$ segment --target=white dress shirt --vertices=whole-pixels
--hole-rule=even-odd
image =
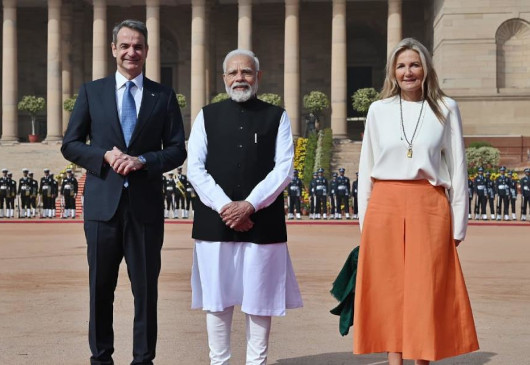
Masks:
[[[442,186],[446,189],[451,208],[454,239],[463,240],[466,234],[468,218],[467,168],[460,113],[456,102],[449,98],[444,98],[443,112],[446,117],[445,123],[441,123],[425,101],[416,134],[412,142],[413,158],[407,158],[408,144],[403,135],[400,113],[399,96],[374,102],[370,107],[367,118],[360,158],[358,184],[359,213],[361,230],[372,189],[372,178],[382,180],[415,180],[426,179],[434,186]],[[410,142],[418,121],[422,102],[411,102],[402,100],[404,127],[406,136]]]
[[[129,81],[127,78],[117,71],[116,72],[115,76],[116,80],[116,98],[118,115],[121,122],[122,103],[127,81]],[[143,90],[143,75],[142,73],[135,78],[131,80],[136,86],[131,87],[131,93],[135,101],[137,117],[139,113],[142,100]]]

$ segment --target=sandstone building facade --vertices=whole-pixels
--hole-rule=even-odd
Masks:
[[[253,0],[3,0],[1,14],[3,21],[1,45],[2,55],[2,72],[0,144],[26,141],[30,128],[30,117],[17,111],[16,105],[23,95],[45,96],[48,108],[38,118],[38,134],[45,141],[60,141],[70,116],[62,108],[63,100],[75,94],[83,82],[102,77],[116,70],[110,49],[112,27],[121,20],[131,18],[146,21],[149,31],[149,51],[145,73],[147,77],[168,84],[187,98],[188,106],[183,111],[187,133],[197,112],[216,94],[224,91],[221,66],[224,54],[237,47],[252,49],[259,57],[264,75],[259,91],[276,93],[282,96],[284,105],[291,117],[294,135],[304,135],[305,128],[302,96],[313,90],[321,90],[329,96],[332,106],[323,117],[323,125],[331,127],[336,138],[359,139],[363,123],[347,119],[356,116],[351,107],[351,94],[360,87],[382,87],[387,51],[403,37],[415,37],[431,49],[443,89],[460,103],[464,124],[464,132],[468,140],[488,140],[508,153],[513,163],[521,163],[530,157],[530,0],[521,0]]]

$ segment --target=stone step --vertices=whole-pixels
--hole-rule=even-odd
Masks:
[[[345,168],[345,175],[353,179],[355,178],[355,174],[358,170],[360,153],[361,149],[361,142],[357,141],[345,140],[336,140],[334,142],[332,159],[331,160],[331,167],[333,172],[337,171],[341,167]]]

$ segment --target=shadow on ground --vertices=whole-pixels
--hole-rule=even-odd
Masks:
[[[349,352],[341,352],[339,353],[329,353],[286,359],[281,359],[270,365],[378,365],[389,364],[386,360],[386,354],[354,355]],[[479,365],[488,364],[498,354],[490,352],[476,352],[456,357],[435,362],[436,365]],[[406,360],[403,365],[413,365],[414,362]]]

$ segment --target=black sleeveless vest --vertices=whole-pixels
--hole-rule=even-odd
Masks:
[[[241,103],[230,100],[211,104],[203,108],[204,121],[208,144],[205,168],[232,201],[245,200],[256,185],[264,179],[274,166],[277,133],[283,109],[256,99]],[[238,232],[226,226],[217,212],[206,206],[198,198],[195,205],[192,237],[197,240],[231,242],[251,242],[261,244],[286,242],[287,238],[284,211],[283,194],[279,194],[275,201],[269,206],[254,213],[250,218],[255,224],[249,232]]]

